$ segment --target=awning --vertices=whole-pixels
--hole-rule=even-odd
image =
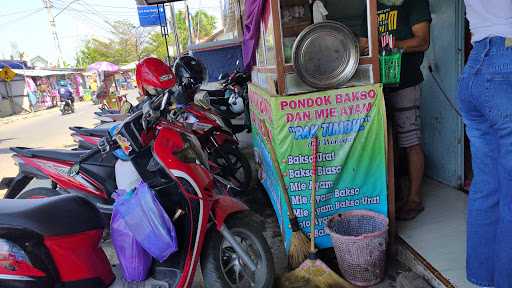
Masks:
[[[13,69],[22,69],[26,68],[26,64],[24,61],[18,60],[0,60],[0,68],[2,68],[5,66],[7,66]]]
[[[138,62],[137,61],[121,66],[120,69],[123,70],[135,70],[136,68],[136,66]]]
[[[42,77],[46,76],[57,75],[79,74],[82,72],[70,71],[62,71],[46,70],[40,69],[42,70],[17,69],[13,69],[14,72],[21,75],[30,76]]]

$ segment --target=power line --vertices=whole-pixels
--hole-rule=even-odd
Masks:
[[[102,11],[101,14],[112,15],[114,16],[119,15],[123,16],[126,15],[132,16],[133,15],[137,15],[137,11],[134,9],[130,10],[132,11],[116,11],[112,10]],[[86,7],[83,5],[79,5],[83,8],[73,7],[65,10],[74,10],[80,12],[86,12],[93,14],[97,17],[98,13],[97,10],[93,11],[90,7]],[[57,4],[59,5],[55,7],[60,9],[68,4],[62,2]]]
[[[136,10],[136,5],[130,6],[120,6],[106,5],[93,3],[92,6],[97,7],[102,7],[116,9],[124,9],[128,10],[128,9],[132,10]],[[60,3],[61,4],[67,4],[66,1],[62,0],[52,0],[50,1],[55,1]]]
[[[3,23],[0,23],[0,27],[3,28],[11,24],[15,24],[31,16],[44,10],[44,8],[38,8],[38,9],[27,14],[11,20],[7,21]]]
[[[100,18],[113,29],[115,29],[115,28],[112,24],[108,19],[108,18],[103,15],[84,0],[83,0],[79,2],[81,6],[90,11],[93,13],[96,13],[96,17]]]
[[[98,28],[106,32],[110,32],[111,27],[106,28],[105,23],[96,21],[87,15],[88,14],[83,13],[71,12],[76,15],[74,16],[79,16],[78,19],[81,22],[86,25],[88,25],[92,24]],[[86,20],[82,19],[82,17],[87,19],[90,22],[86,22]]]
[[[8,13],[4,14],[0,14],[0,17],[7,17],[22,14],[26,13],[30,13],[42,9],[40,8],[35,8],[37,9],[25,10],[21,10],[15,11]]]
[[[123,13],[115,12],[110,12],[105,14],[105,15],[110,16],[114,16],[127,17],[134,16],[138,15],[134,12],[134,13],[121,12]],[[79,13],[87,14],[95,16],[97,16],[97,13],[94,13],[88,10],[83,10],[75,8],[69,8],[65,10],[68,11],[73,11]]]
[[[108,5],[94,4],[94,6],[101,7],[116,9],[123,9],[127,10],[128,9],[132,10],[136,10],[136,6],[134,5],[133,7],[123,6],[112,6]]]

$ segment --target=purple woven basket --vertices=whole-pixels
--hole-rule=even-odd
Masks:
[[[355,210],[348,212],[335,215],[328,220],[326,230],[330,235],[337,259],[339,268],[345,279],[357,286],[370,286],[381,282],[385,274],[386,253],[389,221],[386,217],[380,214],[365,210]]]

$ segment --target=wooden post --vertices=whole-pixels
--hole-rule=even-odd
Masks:
[[[6,81],[6,89],[7,97],[8,97],[12,115],[16,114],[15,104],[14,101],[13,97],[12,88],[10,82],[11,81]]]
[[[387,164],[387,178],[388,200],[388,208],[389,230],[389,234],[391,247],[395,242],[397,234],[395,203],[396,199],[395,194],[395,173],[394,169],[395,165],[394,152],[394,143],[391,125],[388,124],[386,119],[386,125],[387,157],[386,156]]]
[[[271,6],[271,12],[273,24],[274,39],[275,51],[275,60],[277,75],[277,91],[279,95],[285,95],[285,63],[283,46],[282,39],[282,32],[280,10],[280,0],[270,0]]]
[[[369,15],[368,19],[370,19],[369,26],[369,37],[370,53],[372,66],[372,70],[374,83],[380,83],[380,69],[379,54],[378,31],[377,5],[377,0],[368,0],[367,4],[369,8]]]

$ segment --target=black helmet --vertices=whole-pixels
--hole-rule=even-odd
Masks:
[[[186,86],[183,88],[190,89],[197,89],[204,83],[208,82],[208,75],[206,67],[197,59],[189,55],[185,55],[177,59],[175,63],[173,68],[178,81],[178,85]]]

